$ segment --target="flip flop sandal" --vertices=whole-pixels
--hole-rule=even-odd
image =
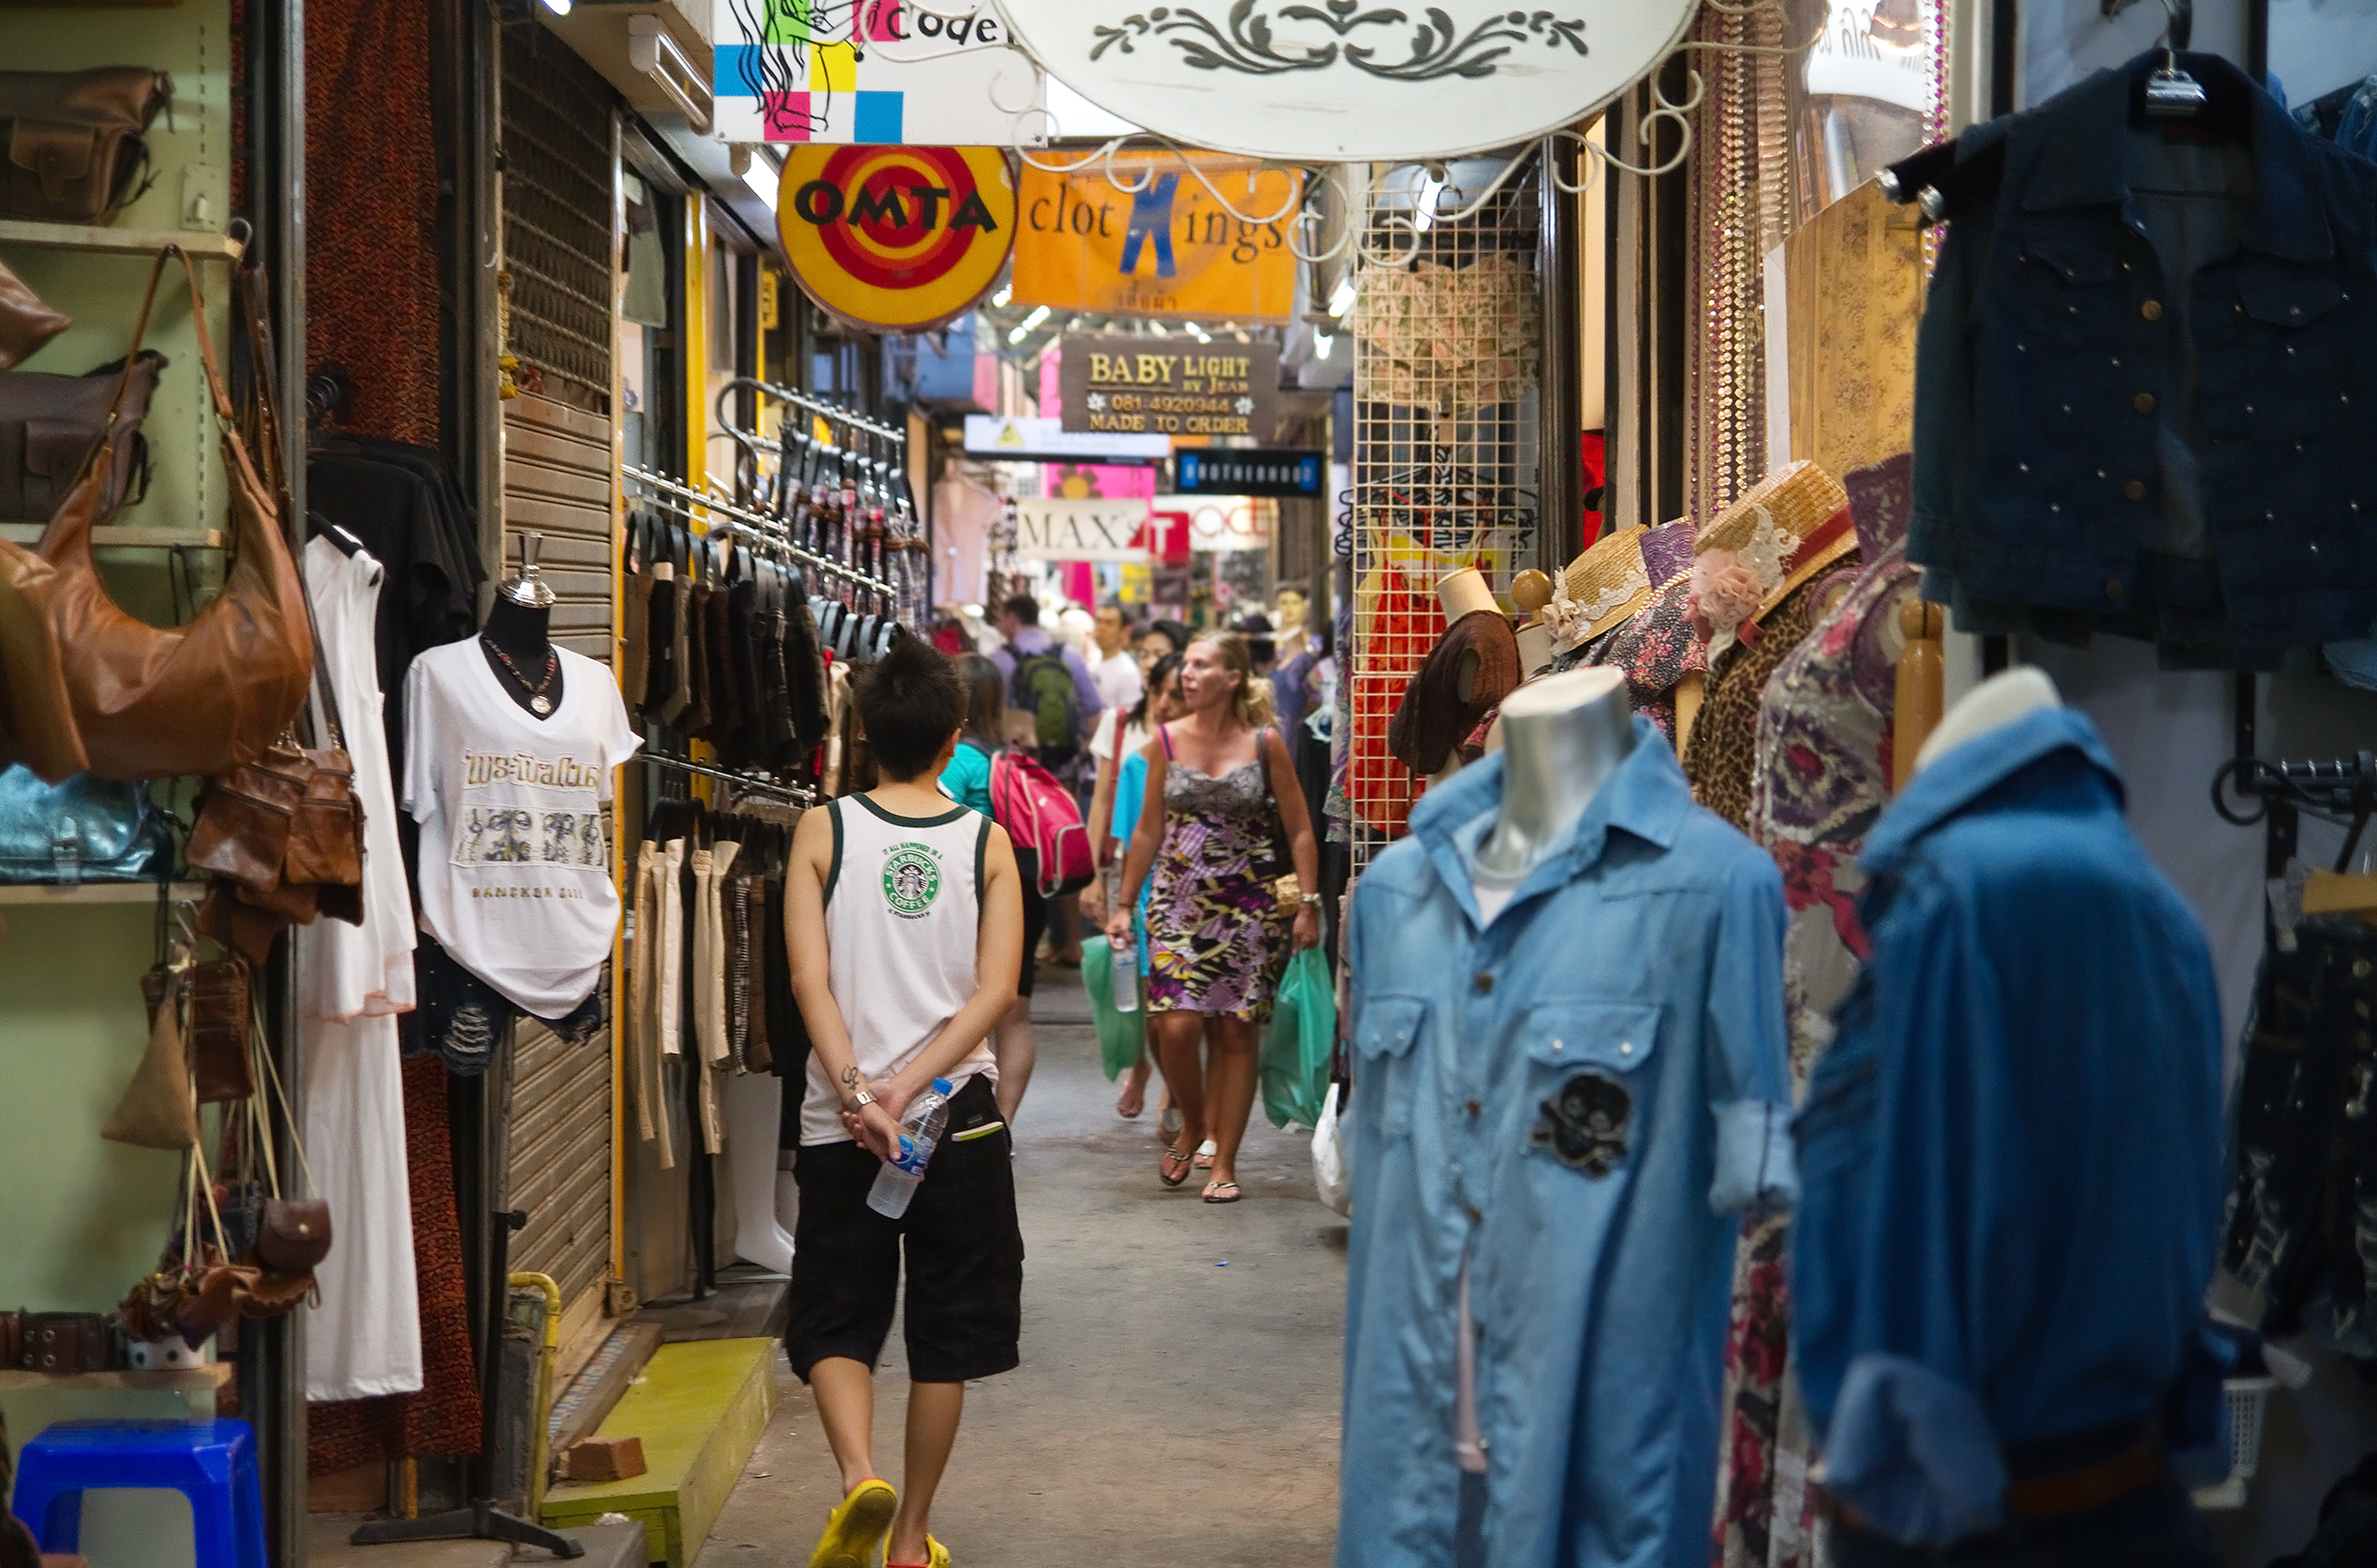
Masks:
[[[1177,1188],[1185,1183],[1190,1172],[1191,1168],[1187,1162],[1188,1157],[1168,1148],[1162,1153],[1159,1164],[1159,1178],[1167,1188]],[[1172,1165],[1176,1161],[1184,1162],[1176,1174],[1172,1172]]]
[[[1202,1195],[1202,1201],[1208,1204],[1233,1204],[1239,1202],[1243,1196],[1238,1184],[1234,1182],[1208,1182]]]
[[[1216,1152],[1216,1146],[1213,1140],[1208,1139],[1200,1146],[1194,1157],[1194,1168],[1200,1170],[1208,1170],[1212,1168]]]
[[[899,1501],[894,1487],[879,1479],[871,1479],[855,1489],[832,1511],[825,1530],[809,1559],[809,1568],[865,1568],[876,1559],[892,1522]]]

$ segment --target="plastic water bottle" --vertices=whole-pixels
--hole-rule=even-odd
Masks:
[[[916,1098],[903,1114],[897,1156],[884,1162],[866,1200],[870,1209],[889,1218],[903,1216],[947,1126],[949,1099],[954,1091],[950,1080],[935,1079],[929,1090]]]
[[[1111,941],[1113,954],[1111,976],[1113,1005],[1118,1013],[1136,1013],[1140,1007],[1138,957],[1136,943],[1134,939],[1131,941]]]

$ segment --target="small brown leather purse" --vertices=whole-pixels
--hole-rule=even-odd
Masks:
[[[143,977],[142,987],[153,1027],[169,1005],[187,1008],[182,1033],[190,1076],[196,1081],[196,1098],[201,1104],[245,1101],[256,1089],[248,1059],[249,1017],[252,998],[251,971],[242,958],[235,957],[189,965],[182,975],[165,965],[155,966]]]
[[[180,629],[158,629],[124,612],[107,595],[91,554],[91,530],[107,515],[108,480],[124,438],[121,413],[132,380],[129,368],[121,376],[108,432],[88,456],[44,535],[40,553],[61,575],[48,608],[73,715],[94,775],[126,782],[177,774],[215,777],[261,756],[287,728],[303,701],[315,658],[304,622],[303,590],[283,533],[279,494],[262,478],[242,436],[216,361],[195,265],[178,246],[168,246],[157,259],[132,339],[136,358],[166,261],[180,259],[187,278],[195,330],[216,414],[230,503],[230,562],[222,590]]]

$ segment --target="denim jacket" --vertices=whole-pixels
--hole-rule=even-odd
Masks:
[[[1718,1452],[1718,1405],[1738,1211],[1754,1202],[1782,1205],[1795,1190],[1788,1151],[1788,1083],[1781,999],[1782,885],[1772,860],[1692,800],[1671,746],[1639,716],[1634,748],[1488,927],[1479,928],[1468,858],[1498,810],[1504,765],[1497,755],[1430,790],[1411,817],[1412,837],[1388,848],[1360,879],[1349,933],[1354,1090],[1347,1118],[1353,1184],[1338,1568],[1439,1568],[1453,1560],[1459,1479],[1454,1444],[1459,1280],[1466,1255],[1477,1347],[1477,1405],[1488,1467],[1484,1541],[1493,1568],[1706,1568]]]
[[[1955,604],[1962,630],[2037,630],[2070,641],[2099,629],[2157,639],[2167,665],[2272,668],[2286,648],[2366,634],[2377,615],[2377,168],[2305,133],[2276,102],[2219,57],[2185,53],[2180,64],[2251,125],[2250,144],[2221,147],[2129,128],[2134,84],[2164,56],[2155,50],[2117,71],[2100,71],[2033,109],[1969,131],[1957,144],[1950,222],[1920,333],[1912,561],[1927,569],[1925,597]]]
[[[1860,863],[1871,879],[1860,903],[1872,952],[1811,1079],[1796,1130],[1804,1192],[1791,1235],[1792,1342],[1810,1423],[1823,1442],[1826,1486],[1894,1539],[1937,1547],[2000,1522],[2010,1458],[2077,1434],[2144,1423],[2161,1410],[2195,1360],[2221,1207],[2221,1024],[2209,945],[2193,913],[2150,861],[2123,821],[2121,784],[2101,737],[2077,712],[2039,711],[1947,752],[1913,780],[1869,836]]]

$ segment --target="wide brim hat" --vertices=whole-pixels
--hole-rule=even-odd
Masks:
[[[1642,525],[1628,525],[1597,540],[1567,567],[1541,616],[1555,633],[1563,651],[1582,645],[1623,624],[1645,605],[1657,585],[1651,579],[1642,552],[1642,540],[1649,531]]]
[[[1816,464],[1802,460],[1774,471],[1717,514],[1695,537],[1694,555],[1702,558],[1716,551],[1730,551],[1757,575],[1766,590],[1762,601],[1747,620],[1756,620],[1769,612],[1799,587],[1858,547],[1845,487]]]

